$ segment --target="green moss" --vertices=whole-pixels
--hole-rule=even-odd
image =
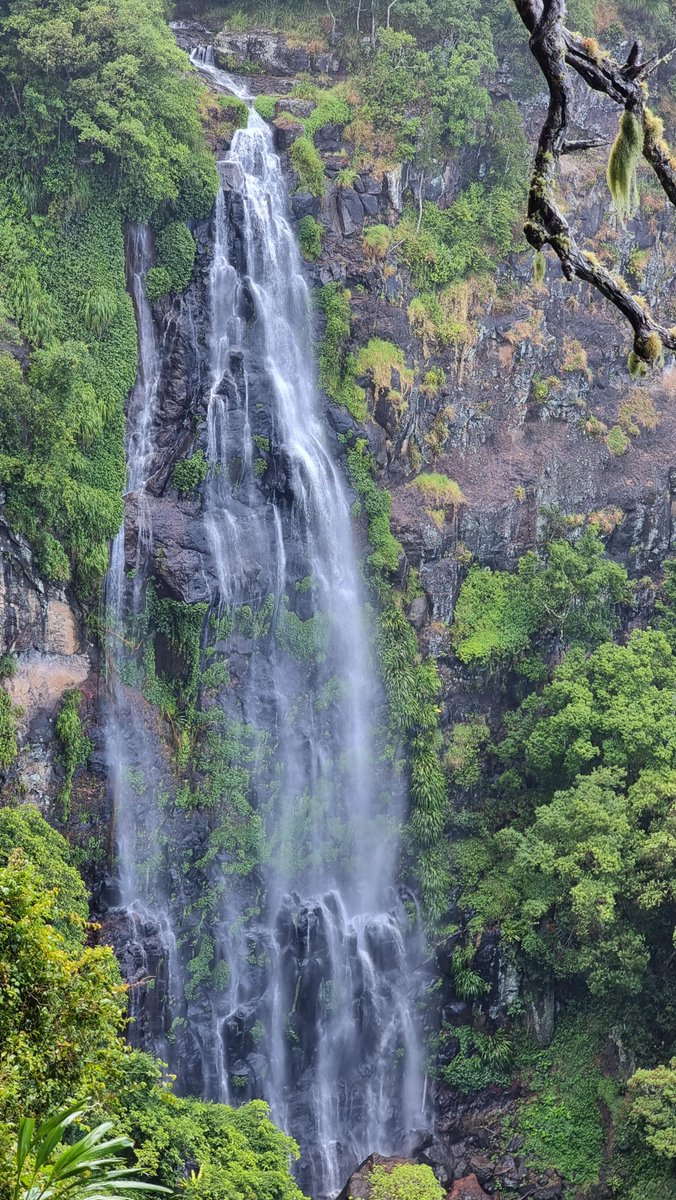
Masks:
[[[308,214],[299,221],[298,232],[298,238],[301,251],[306,261],[315,262],[320,256],[322,251],[323,231],[323,226]]]
[[[640,123],[632,113],[626,111],[622,114],[618,134],[612,148],[608,163],[607,176],[608,185],[612,195],[620,222],[624,225],[638,205],[638,194],[636,180],[637,167],[640,160],[643,144],[643,131]]]
[[[426,502],[432,504],[436,507],[456,507],[465,503],[465,498],[458,483],[447,476],[439,473],[421,473],[412,482],[410,486],[420,492]]]
[[[329,630],[326,618],[320,614],[316,614],[304,620],[300,619],[297,614],[288,608],[288,601],[286,597],[279,612],[274,632],[276,641],[292,657],[300,661],[313,662],[321,662],[325,659],[328,647]]]
[[[356,375],[371,375],[376,395],[382,392],[389,392],[395,388],[400,398],[399,405],[403,405],[403,398],[413,385],[414,371],[407,367],[403,350],[389,341],[378,338],[371,338],[365,347],[359,351],[356,361]]]
[[[64,820],[69,816],[73,780],[77,768],[85,763],[94,746],[84,732],[80,715],[80,709],[82,701],[82,694],[77,688],[65,692],[55,723],[55,731],[60,744],[60,756],[64,771],[65,778],[59,794]]]
[[[317,196],[323,195],[325,182],[323,161],[317,149],[309,136],[305,135],[297,139],[291,146],[289,150],[289,156],[293,167],[298,177],[298,190]]]
[[[329,124],[344,126],[352,119],[352,108],[346,97],[346,84],[339,84],[331,89],[319,91],[316,95],[317,105],[311,115],[303,121],[307,133],[311,138],[317,132]]]
[[[271,121],[274,116],[278,98],[274,96],[264,95],[258,95],[254,101],[254,108],[261,118],[267,121]]]

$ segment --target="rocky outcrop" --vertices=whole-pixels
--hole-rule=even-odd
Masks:
[[[225,29],[214,39],[214,48],[217,65],[226,70],[244,64],[249,71],[256,67],[260,73],[272,76],[294,76],[304,72],[313,72],[325,75],[337,75],[341,70],[341,59],[323,43],[296,44],[287,34],[268,30],[253,30],[240,33]]]
[[[94,651],[86,636],[81,611],[69,592],[44,580],[28,543],[11,529],[0,515],[0,654],[10,654],[14,662],[14,672],[5,685],[17,709],[16,722],[19,756],[0,782],[0,800],[20,795],[48,813],[60,786],[61,774],[54,725],[60,703],[66,690],[83,687],[94,669]]]

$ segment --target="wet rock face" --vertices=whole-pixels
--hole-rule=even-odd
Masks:
[[[271,31],[259,30],[240,33],[224,30],[215,39],[214,48],[217,65],[225,70],[232,69],[233,63],[242,62],[255,65],[262,73],[272,76],[292,76],[308,71],[322,74],[335,75],[342,69],[339,57],[329,49],[319,49],[290,45],[285,34]]]
[[[19,793],[49,814],[62,780],[54,723],[64,692],[85,686],[94,669],[94,652],[85,635],[82,614],[69,592],[42,579],[31,549],[22,537],[13,533],[0,514],[0,654],[10,654],[14,660],[15,673],[5,685],[17,709],[18,759],[0,780],[0,800]]]

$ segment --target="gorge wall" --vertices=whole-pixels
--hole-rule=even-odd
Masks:
[[[534,281],[530,253],[506,253],[492,274],[461,279],[442,312],[425,301],[419,261],[398,242],[399,223],[425,202],[447,212],[470,182],[498,169],[485,144],[424,172],[406,163],[353,162],[345,120],[325,120],[311,135],[326,178],[316,196],[292,151],[322,99],[290,94],[311,82],[326,90],[346,75],[340,45],[312,50],[268,30],[216,35],[214,63],[236,73],[241,108],[213,109],[206,124],[224,188],[211,218],[190,222],[197,249],[189,285],[148,305],[139,287],[156,261],[151,238],[134,227],[127,230],[127,273],[141,339],[141,373],[127,413],[140,473],[130,472],[124,525],[102,613],[41,576],[28,543],[7,526],[2,535],[4,650],[16,656],[17,671],[6,687],[18,706],[19,756],[5,774],[4,791],[36,802],[78,849],[104,939],[113,941],[130,987],[131,1040],[161,1054],[186,1090],[233,1103],[261,1095],[272,1099],[274,1116],[312,1146],[299,1175],[312,1197],[333,1196],[367,1152],[405,1153],[433,1166],[444,1187],[473,1174],[484,1190],[555,1200],[566,1184],[559,1171],[530,1162],[510,1125],[522,1096],[519,1079],[469,1094],[438,1079],[425,1083],[414,1025],[433,1040],[441,1025],[455,1032],[436,1053],[442,1064],[460,1054],[469,1029],[500,1030],[518,1003],[541,1045],[551,1041],[560,998],[547,991],[523,998],[492,930],[473,949],[482,995],[464,994],[451,960],[457,948],[472,944],[463,913],[424,959],[411,856],[397,878],[386,847],[375,893],[360,903],[354,892],[401,819],[407,772],[378,687],[361,617],[363,583],[339,570],[353,553],[346,516],[355,502],[354,537],[362,559],[369,555],[368,511],[350,453],[365,438],[379,484],[391,493],[391,530],[404,548],[392,572],[422,657],[433,659],[441,679],[440,730],[481,713],[495,729],[515,696],[513,680],[478,676],[455,656],[449,634],[459,590],[472,562],[504,571],[556,533],[596,528],[609,555],[635,579],[651,576],[624,626],[644,624],[653,610],[655,582],[674,547],[674,363],[647,381],[628,376],[626,328],[585,287],[565,283],[552,263],[544,285]],[[673,216],[647,191],[640,215],[619,231],[608,206],[604,149],[566,160],[568,210],[594,250],[640,282],[651,304],[668,308],[676,274]],[[242,151],[246,120],[280,153],[282,176],[265,247],[251,247],[251,206],[261,220],[267,201],[249,190],[261,167]],[[306,255],[303,276],[320,300],[311,318],[302,285],[275,293],[264,271],[272,261],[286,284],[297,267],[291,248],[276,241],[286,204]],[[312,393],[306,341],[288,357],[288,337],[307,338],[311,319],[319,354],[324,432],[311,446],[303,422]],[[509,57],[493,84],[496,103],[516,99],[531,141],[545,110],[540,93],[523,98]],[[71,770],[56,720],[72,688],[82,693],[79,713],[89,744]],[[586,106],[584,129],[613,140],[617,113],[600,99]],[[291,392],[276,402],[302,405],[292,435],[269,401],[274,373]],[[324,490],[324,525],[309,532],[304,485]],[[275,818],[293,789],[306,803],[295,826],[275,831]],[[378,745],[376,781],[359,779],[358,757]],[[337,816],[325,798],[339,775],[350,803]],[[175,32],[188,51],[204,43],[205,30],[186,25]],[[338,1020],[344,997],[358,995],[360,1008],[352,1023]],[[303,481],[298,460],[322,461],[322,478]],[[208,73],[217,97],[234,86],[217,66]],[[332,610],[340,635],[328,649],[322,618]],[[241,99],[250,94],[271,100],[250,118]],[[275,762],[303,765],[292,786]],[[357,715],[345,711],[344,693],[361,696]],[[331,323],[342,301],[342,331],[334,342]],[[280,320],[296,308],[291,335]],[[317,1070],[321,1040],[331,1051]]]

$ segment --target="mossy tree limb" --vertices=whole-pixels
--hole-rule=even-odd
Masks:
[[[550,97],[547,115],[540,134],[531,181],[525,235],[537,252],[550,245],[559,259],[565,276],[569,281],[576,277],[595,287],[629,321],[634,333],[634,355],[647,363],[659,359],[663,347],[676,351],[676,328],[665,328],[653,317],[640,297],[633,296],[628,287],[578,246],[573,232],[556,201],[554,188],[561,154],[589,147],[589,142],[571,142],[567,137],[571,119],[572,88],[569,67],[573,68],[591,89],[604,93],[638,121],[643,131],[642,155],[654,172],[668,200],[676,206],[676,162],[663,138],[661,123],[648,108],[645,77],[655,65],[632,62],[633,52],[627,64],[622,65],[605,52],[593,52],[583,38],[565,29],[565,0],[514,0],[516,8],[530,34],[530,48],[548,84]]]

